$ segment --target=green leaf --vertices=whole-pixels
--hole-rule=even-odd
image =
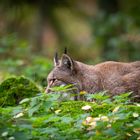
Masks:
[[[31,99],[30,106],[32,107],[38,104],[39,102],[39,101],[38,97],[35,97]]]
[[[72,87],[74,86],[70,84],[69,85],[63,86],[56,86],[50,89],[54,92],[67,92],[76,88]]]
[[[40,134],[47,134],[45,133],[50,134],[55,134],[58,130],[58,128],[50,127],[46,128],[41,129]]]
[[[16,106],[18,107],[14,107],[13,110],[12,115],[15,115],[23,111],[23,110],[21,106]]]
[[[26,98],[22,100],[18,103],[21,104],[31,101],[30,100],[29,98],[28,98]]]
[[[31,117],[33,114],[34,113],[38,111],[40,107],[40,104],[37,105],[29,109],[28,112],[29,117]]]
[[[102,132],[108,136],[115,136],[116,134],[114,130],[115,129],[110,128]]]
[[[74,121],[73,118],[64,116],[61,118],[61,121],[68,124]]]

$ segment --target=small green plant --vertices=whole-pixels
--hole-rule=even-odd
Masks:
[[[128,104],[132,101],[130,101],[130,96],[132,93],[133,92],[123,93],[119,95],[113,96],[115,97],[110,97],[110,96],[106,91],[102,91],[104,92],[101,92],[93,94],[89,94],[85,95],[86,100],[91,100],[96,101],[98,104],[109,103],[107,104],[112,103],[111,100],[115,103],[120,104]]]
[[[78,94],[73,92],[77,89],[72,85],[73,84],[69,85],[61,86],[57,86],[50,88],[51,90],[51,94],[59,94],[59,96],[58,100],[63,101],[65,101],[74,100],[77,95],[78,97]]]

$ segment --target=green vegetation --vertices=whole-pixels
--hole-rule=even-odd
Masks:
[[[0,84],[0,106],[9,106],[13,105],[12,106],[16,105],[23,99],[27,97],[32,97],[39,93],[40,93],[40,91],[38,87],[30,80],[24,77],[13,77],[9,78],[4,81]]]
[[[34,56],[33,54],[28,60],[24,58],[19,58],[13,59],[15,58],[9,58],[6,60],[0,62],[0,64],[2,68],[0,71],[0,82],[12,75],[13,76],[18,76],[22,75],[31,79],[35,82],[45,87],[47,83],[46,84],[46,79],[49,72],[52,68],[52,62],[49,60],[43,57],[39,56]]]
[[[52,58],[55,51],[62,52],[65,46],[67,46],[73,58],[92,63],[97,63],[106,60],[130,61],[139,60],[140,58],[139,52],[140,50],[139,44],[140,42],[140,15],[140,7],[139,9],[140,1],[138,0],[122,0],[124,1],[116,0],[105,0],[89,1],[85,3],[85,1],[74,0],[64,0],[62,1],[54,0],[50,2],[49,0],[42,1],[38,1],[34,2],[33,0],[28,1],[28,0],[17,2],[17,0],[0,0],[0,19],[1,23],[0,38],[0,58],[15,57],[13,58],[22,57],[30,58],[33,54],[47,56],[48,58]]]
[[[128,99],[130,94],[128,93],[117,96],[112,100],[107,96],[102,93],[98,93],[91,97],[93,101],[92,102],[80,101],[59,101],[60,94],[48,94],[41,93],[34,97],[28,98],[23,99],[18,105],[14,107],[10,107],[0,108],[0,135],[2,140],[16,139],[27,140],[40,140],[44,139],[55,140],[68,140],[72,139],[83,140],[87,139],[91,140],[93,139],[97,139],[107,140],[105,139],[114,140],[118,140],[116,139],[122,140],[126,139],[131,140],[139,139],[140,135],[140,104],[136,103],[132,104],[131,105]]]

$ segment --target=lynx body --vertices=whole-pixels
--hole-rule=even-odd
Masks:
[[[54,86],[58,86],[62,85],[73,84],[76,88],[76,92],[78,93],[81,91],[85,91],[89,93],[93,93],[103,91],[108,91],[108,93],[112,96],[120,94],[125,92],[129,92],[132,91],[132,96],[136,101],[140,101],[140,61],[133,62],[129,63],[125,63],[119,62],[109,61],[92,66],[93,65],[87,65],[83,63],[74,60],[66,54],[63,54],[61,59],[59,61],[55,56],[54,63],[54,68],[50,73],[47,78],[48,82],[48,86],[46,90],[47,93],[50,92],[50,88]]]

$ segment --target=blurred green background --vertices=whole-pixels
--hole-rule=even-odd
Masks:
[[[53,65],[53,56],[56,51],[61,55],[66,46],[68,49],[68,54],[75,59],[90,64],[94,64],[108,60],[125,61],[131,61],[140,60],[140,7],[139,9],[140,0],[24,0],[20,1],[16,0],[1,0],[0,3],[0,81],[9,76],[10,75],[24,75],[32,79],[44,87],[46,86],[46,78]]]

